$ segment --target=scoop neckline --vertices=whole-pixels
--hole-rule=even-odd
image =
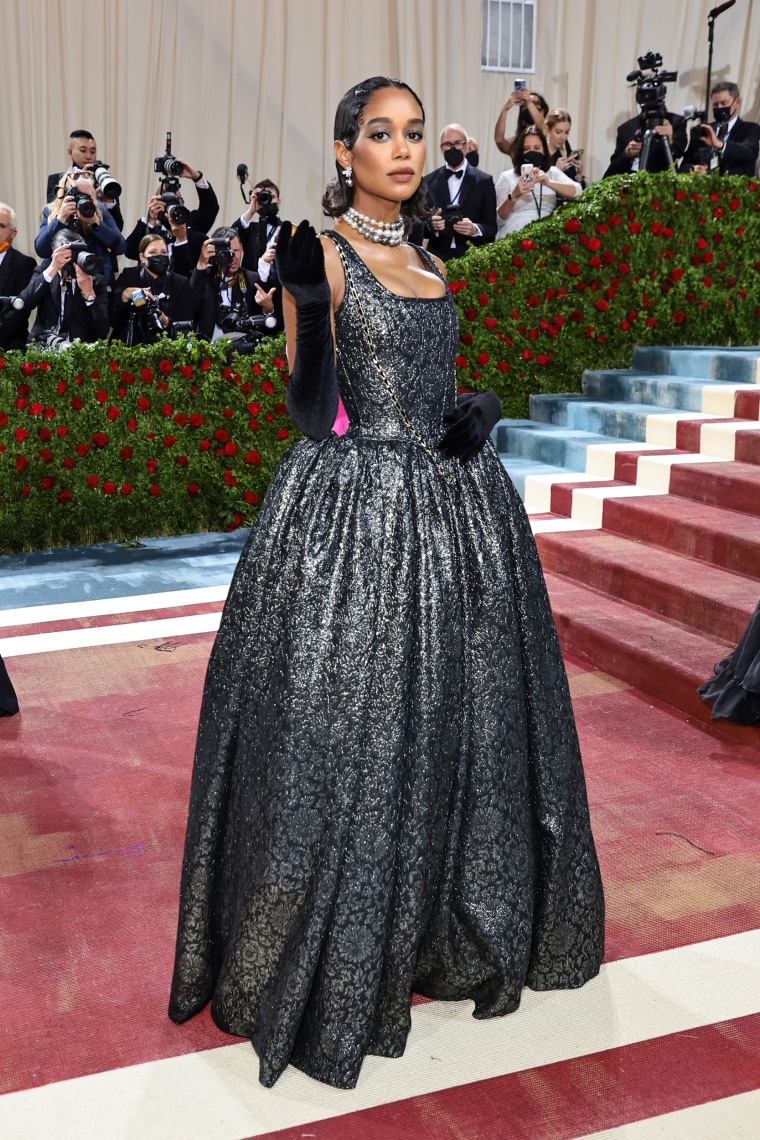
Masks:
[[[435,302],[446,300],[449,290],[445,279],[439,278],[444,286],[444,293],[436,297],[407,296],[396,292],[388,288],[370,269],[347,239],[333,230],[328,230],[328,235],[344,243],[351,251],[369,275],[383,291],[400,300],[409,301]],[[346,298],[347,288],[344,292],[344,297],[339,308],[341,308]]]

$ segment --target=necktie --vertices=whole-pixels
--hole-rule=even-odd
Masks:
[[[725,140],[728,130],[728,124],[723,122],[719,124],[718,123],[717,136],[720,140]]]

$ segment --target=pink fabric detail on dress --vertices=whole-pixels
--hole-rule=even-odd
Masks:
[[[338,397],[338,412],[332,430],[338,435],[343,435],[349,426],[349,419],[340,397]]]

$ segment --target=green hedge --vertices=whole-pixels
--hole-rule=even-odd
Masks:
[[[299,436],[285,409],[284,336],[265,340],[252,357],[233,357],[229,366],[223,347],[164,339],[150,347],[129,348],[115,344],[76,345],[62,353],[10,353],[0,361],[0,553],[71,544],[134,539],[139,537],[234,528],[252,520],[280,455]]]
[[[760,291],[760,183],[746,177],[641,174],[612,178],[598,183],[549,217],[448,264],[449,280],[461,315],[460,386],[498,391],[506,417],[525,416],[530,393],[579,391],[584,368],[630,367],[635,344],[754,344],[758,342]]]
[[[252,520],[281,454],[298,436],[284,405],[287,375],[283,337],[266,339],[253,357],[234,357],[228,366],[223,347],[164,340],[152,347],[128,349],[117,344],[76,345],[62,354],[10,353],[0,360],[0,552],[236,527]],[[525,415],[530,393],[579,390],[584,368],[628,367],[636,344],[753,344],[760,328],[760,185],[753,179],[642,174],[606,180],[542,221],[448,265],[450,283],[461,317],[460,388],[495,388],[509,417]]]

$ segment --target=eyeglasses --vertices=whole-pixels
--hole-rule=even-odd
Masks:
[[[442,151],[451,147],[463,148],[466,144],[467,140],[457,140],[453,141],[442,142],[439,144]]]

